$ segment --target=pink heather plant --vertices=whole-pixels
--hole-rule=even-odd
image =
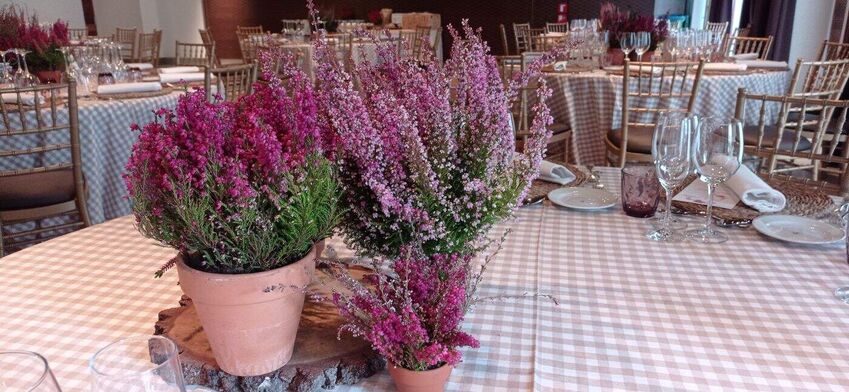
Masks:
[[[619,40],[622,33],[646,31],[651,32],[651,45],[650,50],[654,50],[659,43],[664,41],[668,36],[668,22],[665,20],[656,21],[652,15],[638,15],[626,11],[622,11],[614,4],[608,1],[602,4],[600,8],[600,20],[602,30],[608,31],[610,35],[610,48],[619,48]]]
[[[393,275],[379,274],[366,276],[366,285],[343,274],[338,276],[350,290],[350,294],[334,293],[333,300],[347,321],[339,331],[346,330],[371,342],[376,351],[383,355],[392,365],[419,371],[431,369],[445,364],[456,365],[461,359],[460,347],[479,347],[478,341],[470,335],[459,330],[466,310],[467,296],[466,288],[471,264],[471,256],[439,254],[426,258],[407,255],[385,263],[394,271]]]
[[[69,44],[69,33],[67,23],[59,20],[51,24],[42,25],[35,14],[30,16],[15,4],[0,7],[0,50],[6,50],[14,48],[26,49],[32,52],[26,56],[28,68],[33,71],[42,70],[58,69],[62,66],[63,58],[58,49]]]
[[[143,234],[179,250],[193,268],[219,273],[249,273],[277,268],[298,260],[308,252],[314,243],[329,236],[339,217],[337,206],[338,190],[334,171],[324,154],[334,148],[327,144],[317,124],[317,108],[311,81],[293,66],[290,58],[281,58],[266,52],[262,58],[265,84],[256,84],[254,94],[240,98],[237,102],[207,101],[203,89],[182,96],[175,111],[160,109],[157,114],[159,120],[144,126],[127,165],[125,179],[139,229]],[[288,89],[284,87],[276,68],[282,62],[282,72],[287,78]]]
[[[336,135],[340,141],[339,170],[347,212],[341,227],[351,247],[363,254],[397,256],[403,245],[418,243],[427,255],[439,253],[475,254],[482,238],[494,224],[508,217],[519,206],[538,170],[550,132],[547,128],[552,120],[544,101],[551,93],[542,79],[537,91],[539,104],[533,107],[534,116],[524,154],[514,157],[514,133],[511,123],[511,101],[529,78],[538,75],[540,67],[567,48],[544,57],[506,88],[500,78],[495,58],[490,53],[486,42],[464,20],[461,34],[449,26],[453,41],[450,57],[443,66],[430,51],[423,62],[399,58],[396,42],[375,40],[379,59],[374,63],[359,58],[350,73],[340,66],[332,46],[323,39],[316,40],[316,71],[319,124]],[[308,2],[313,18],[318,19],[312,2]]]

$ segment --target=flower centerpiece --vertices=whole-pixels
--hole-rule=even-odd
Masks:
[[[463,21],[461,33],[449,26],[453,41],[450,57],[443,66],[429,49],[423,47],[424,59],[401,58],[394,41],[374,39],[378,60],[359,58],[347,70],[339,65],[331,45],[320,37],[315,43],[319,124],[339,139],[338,160],[344,205],[348,207],[340,227],[349,246],[362,255],[371,256],[376,275],[367,281],[374,287],[359,285],[339,267],[337,276],[349,289],[336,294],[334,299],[350,322],[345,329],[365,338],[386,357],[397,386],[403,391],[411,381],[398,379],[400,373],[426,382],[444,378],[461,357],[458,347],[478,347],[475,339],[460,331],[460,323],[474,301],[474,292],[486,262],[478,269],[473,257],[487,247],[490,228],[507,218],[518,208],[538,170],[550,133],[548,126],[552,120],[544,100],[551,94],[544,80],[540,79],[530,132],[522,154],[515,154],[515,137],[511,119],[511,103],[531,76],[538,74],[542,66],[567,50],[563,48],[539,58],[505,87],[496,62],[480,34]],[[318,19],[311,1],[307,1],[314,21]]]
[[[338,186],[334,169],[327,157],[333,148],[317,127],[317,107],[311,81],[286,58],[280,62],[270,52],[262,55],[265,84],[256,84],[254,94],[240,98],[237,102],[207,101],[204,90],[196,90],[181,97],[175,111],[159,109],[157,121],[143,126],[128,163],[125,177],[138,228],[145,235],[177,249],[180,255],[162,269],[176,265],[182,290],[192,299],[218,364],[224,371],[236,375],[259,375],[278,369],[290,359],[304,300],[304,290],[313,276],[317,244],[329,235],[339,219]],[[284,87],[275,67],[281,63],[288,89]]]
[[[60,48],[69,44],[69,33],[67,23],[58,20],[51,24],[41,24],[36,15],[29,15],[19,7],[13,4],[0,7],[0,50],[5,51],[11,49],[23,49],[29,51],[25,58],[27,68],[36,75],[52,71],[61,71],[64,67],[64,60]],[[11,56],[7,59],[17,61],[16,57]],[[18,68],[24,64],[16,64]]]
[[[626,11],[620,10],[617,6],[610,2],[606,2],[601,5],[600,12],[600,17],[601,29],[609,32],[609,42],[610,48],[615,49],[620,48],[620,38],[622,33],[633,32],[651,32],[651,45],[649,49],[651,51],[655,50],[657,46],[667,38],[669,33],[667,20],[662,20],[656,21],[652,15],[640,15]]]

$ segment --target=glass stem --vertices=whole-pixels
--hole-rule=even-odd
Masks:
[[[663,226],[668,230],[670,229],[671,208],[672,190],[666,187],[665,191],[666,195],[665,202],[665,210]]]
[[[704,232],[709,233],[711,229],[712,219],[713,197],[716,185],[712,183],[708,183],[707,191],[708,193],[708,200],[706,212],[706,218],[704,228]]]

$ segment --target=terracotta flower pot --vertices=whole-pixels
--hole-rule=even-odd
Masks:
[[[247,274],[222,274],[203,272],[190,267],[178,255],[177,268],[181,288],[192,300],[218,365],[224,371],[235,376],[255,376],[269,373],[285,365],[291,358],[305,296],[304,292],[295,287],[305,287],[311,280],[314,274],[316,249],[315,245],[306,257],[292,264],[269,271]]]
[[[615,66],[624,64],[624,53],[618,48],[609,48],[608,51],[608,55],[610,59],[610,64]]]
[[[397,392],[440,392],[444,391],[446,383],[453,369],[453,365],[444,365],[436,369],[424,371],[414,371],[391,365],[389,365],[388,370],[395,384]]]
[[[62,80],[62,71],[55,70],[40,70],[33,73],[39,79],[40,83],[44,84],[53,83],[60,83]]]

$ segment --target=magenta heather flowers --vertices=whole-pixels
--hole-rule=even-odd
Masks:
[[[394,273],[367,276],[365,285],[345,275],[339,275],[340,280],[347,284],[352,294],[334,293],[333,300],[348,321],[342,328],[371,342],[374,348],[385,357],[391,364],[413,370],[426,370],[446,364],[454,365],[461,360],[460,346],[476,348],[480,345],[475,338],[459,329],[465,313],[467,300],[466,286],[471,260],[471,256],[437,254],[428,258],[412,256],[404,250],[406,255],[393,261],[384,261]]]
[[[14,48],[26,49],[32,52],[26,56],[28,68],[33,71],[59,69],[63,63],[63,58],[58,49],[69,44],[69,33],[67,23],[59,20],[51,24],[41,24],[36,15],[29,15],[21,8],[13,4],[0,7],[0,50],[6,50]]]
[[[267,52],[263,57],[263,72],[268,84],[256,84],[254,93],[235,102],[207,102],[204,90],[196,90],[181,97],[175,111],[161,109],[157,114],[159,120],[143,127],[126,168],[125,179],[139,228],[146,235],[181,250],[191,266],[207,271],[225,273],[244,273],[272,269],[300,259],[318,241],[329,236],[338,219],[336,176],[325,154],[334,149],[318,129],[315,98],[310,81],[286,59]],[[278,76],[276,64],[282,62],[288,89]]]
[[[464,21],[461,33],[448,26],[454,42],[449,59],[443,66],[432,53],[427,53],[423,62],[399,58],[396,42],[375,40],[379,59],[373,62],[358,58],[350,73],[339,65],[333,48],[322,39],[316,40],[318,123],[340,139],[338,163],[347,212],[342,227],[350,246],[364,254],[395,256],[403,244],[418,243],[426,253],[472,253],[491,226],[509,216],[520,203],[537,171],[550,131],[551,116],[544,102],[550,93],[543,80],[538,90],[539,103],[533,109],[535,115],[524,154],[514,156],[515,138],[511,121],[511,103],[521,83],[539,72],[539,63],[507,88],[501,80],[495,59],[478,33]]]
[[[619,48],[619,40],[622,33],[631,32],[639,32],[644,31],[651,32],[651,37],[652,41],[650,50],[654,50],[659,43],[664,41],[668,36],[668,22],[665,20],[656,21],[652,15],[640,15],[625,11],[621,11],[616,5],[608,1],[602,4],[600,8],[600,20],[602,30],[608,31],[610,35],[610,48]]]

